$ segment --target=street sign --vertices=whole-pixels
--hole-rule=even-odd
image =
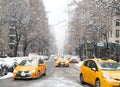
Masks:
[[[103,47],[104,45],[104,43],[97,43],[97,46],[99,46]]]

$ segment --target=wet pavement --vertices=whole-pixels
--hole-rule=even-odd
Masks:
[[[13,78],[4,79],[0,80],[0,87],[90,87],[90,86],[85,84],[81,85],[79,79],[79,72],[78,68],[76,68],[75,64],[71,64],[70,67],[55,67],[54,62],[55,61],[51,60],[46,62],[47,64],[47,72],[46,76],[42,76],[40,79],[26,80],[13,80]]]

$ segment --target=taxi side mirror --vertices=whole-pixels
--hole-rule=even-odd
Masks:
[[[96,71],[98,70],[95,68],[91,68],[91,70]]]
[[[39,66],[42,66],[42,64],[39,64]]]
[[[55,62],[57,59],[54,59]]]

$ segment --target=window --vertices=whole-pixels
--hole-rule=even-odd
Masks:
[[[87,61],[83,64],[87,67],[91,66],[90,65],[90,62],[88,61]]]
[[[116,37],[119,37],[119,30],[116,30]]]
[[[8,34],[12,35],[15,35],[15,30],[11,29],[10,28],[10,33]]]
[[[112,31],[110,31],[110,37],[112,37]]]
[[[84,65],[89,68],[96,68],[97,70],[97,67],[94,61],[89,60],[85,62]]]
[[[117,19],[116,22],[116,26],[120,26],[120,19]]]
[[[117,43],[119,43],[119,40],[114,41]]]
[[[14,37],[10,37],[10,43],[14,43],[14,39],[15,41]]]
[[[43,60],[39,60],[39,64],[43,64],[45,62]]]
[[[109,32],[107,33],[108,39],[110,37]]]
[[[116,26],[119,26],[120,24],[117,20],[116,22]]]
[[[14,46],[12,45],[10,45],[10,49],[14,49]]]

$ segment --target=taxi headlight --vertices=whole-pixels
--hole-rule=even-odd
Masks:
[[[102,78],[109,79],[113,79],[106,74],[101,75],[104,77]]]
[[[57,61],[56,63],[58,64],[60,62]]]
[[[31,70],[31,71],[28,72],[30,73],[35,73],[35,70]]]
[[[19,71],[15,70],[12,72],[16,73]]]
[[[69,63],[67,60],[66,63]]]

